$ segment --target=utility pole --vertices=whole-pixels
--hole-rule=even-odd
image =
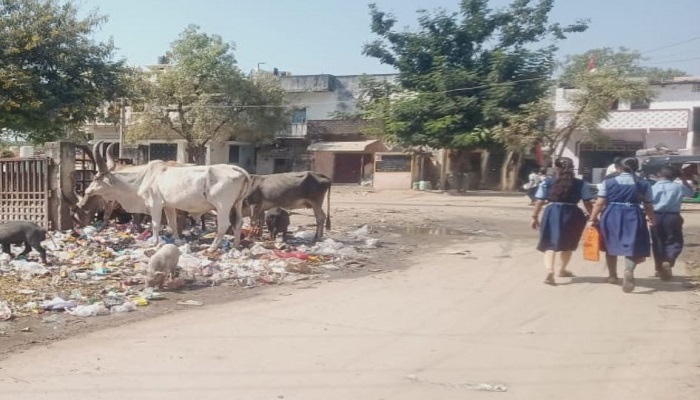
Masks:
[[[126,117],[125,109],[126,103],[126,98],[120,98],[120,112],[119,135],[119,159],[123,158],[124,150],[124,144],[125,140],[124,135],[125,131]]]

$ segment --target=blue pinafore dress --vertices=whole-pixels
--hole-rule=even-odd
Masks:
[[[540,227],[540,238],[537,248],[540,252],[551,251],[576,251],[587,221],[586,217],[578,203],[583,200],[588,201],[590,197],[583,181],[579,179],[574,179],[569,193],[562,198],[555,198],[551,191],[555,180],[549,177],[541,186],[538,196],[538,200],[548,200],[549,204],[544,211]]]
[[[622,177],[608,179],[604,182],[607,204],[600,221],[600,230],[603,241],[604,249],[608,255],[636,258],[642,258],[649,257],[651,252],[650,235],[642,205],[646,193],[650,193],[650,184],[643,180],[635,180],[631,185],[620,181],[626,178]]]

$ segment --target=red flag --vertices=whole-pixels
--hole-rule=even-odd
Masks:
[[[543,166],[544,166],[544,154],[541,143],[538,143],[535,148],[536,158],[538,165]]]
[[[589,73],[590,72],[595,72],[597,68],[596,67],[596,62],[594,54],[589,57],[588,66]]]

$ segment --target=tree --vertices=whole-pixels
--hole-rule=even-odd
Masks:
[[[558,116],[557,126],[548,138],[552,151],[557,150],[558,158],[562,155],[574,132],[580,132],[584,135],[583,140],[594,140],[599,137],[599,124],[607,119],[615,104],[621,102],[647,102],[651,100],[653,95],[650,89],[648,80],[638,77],[636,72],[632,72],[625,68],[620,68],[619,64],[596,66],[595,71],[579,70],[577,60],[581,57],[572,57],[570,63],[565,67],[565,71],[578,71],[574,74],[568,74],[570,82],[575,89],[568,98],[571,108],[569,113]]]
[[[553,102],[550,96],[545,96],[534,102],[521,106],[520,111],[511,115],[494,130],[495,137],[512,151],[531,149],[533,145],[540,144],[547,148],[549,157],[561,157],[573,134],[577,132],[582,135],[582,141],[606,140],[600,133],[600,124],[607,119],[616,102],[645,102],[651,100],[652,96],[648,82],[644,79],[634,78],[627,69],[606,66],[598,67],[593,71],[579,69],[582,55],[568,58],[572,61],[566,67],[568,71],[578,71],[568,75],[571,85],[575,88],[568,97],[570,108],[569,112],[554,116]]]
[[[653,83],[663,82],[671,80],[676,77],[688,76],[686,72],[676,69],[667,69],[645,66],[643,63],[645,59],[640,52],[622,47],[617,49],[607,48],[593,49],[581,54],[572,55],[568,56],[562,66],[563,68],[562,74],[559,78],[559,84],[563,87],[575,87],[577,78],[581,74],[589,71],[589,63],[593,63],[592,67],[618,71],[619,75],[631,77],[646,78]]]
[[[505,146],[511,156],[506,158],[505,162],[519,164],[518,160],[526,153],[530,151],[537,145],[550,145],[551,135],[549,119],[553,113],[552,102],[550,96],[545,96],[533,102],[521,105],[518,111],[509,115],[506,120],[491,131],[494,139]],[[501,180],[512,190],[517,183],[517,174],[519,169],[513,168],[503,168]]]
[[[144,111],[135,117],[134,125],[129,128],[129,137],[133,139],[144,139],[163,133],[172,139],[186,139],[189,162],[200,164],[205,163],[206,147],[209,143],[233,139],[245,141],[262,142],[270,141],[278,131],[284,128],[289,121],[283,103],[283,91],[273,75],[257,75],[250,79],[246,78],[238,68],[232,51],[234,46],[223,41],[221,37],[200,32],[198,26],[192,25],[185,29],[172,45],[168,55],[170,62],[165,69],[142,83],[142,92]]]
[[[122,78],[125,70],[123,61],[113,61],[114,44],[97,42],[91,38],[94,32],[107,18],[93,13],[82,19],[78,18],[77,9],[72,3],[55,0],[0,0],[0,129],[11,130],[33,143],[41,143],[59,138],[67,131],[82,125],[85,121],[95,117],[102,102],[115,99],[123,94],[124,87]]]
[[[492,142],[486,133],[503,122],[510,113],[517,112],[520,106],[540,99],[549,88],[546,83],[554,68],[553,58],[556,48],[554,44],[540,45],[545,40],[555,41],[564,39],[568,33],[581,32],[588,28],[584,20],[569,26],[549,22],[549,14],[553,6],[553,0],[517,0],[502,10],[493,10],[488,7],[488,0],[462,0],[459,4],[459,11],[454,13],[419,11],[419,28],[417,32],[397,31],[395,18],[370,4],[371,30],[378,38],[364,47],[363,53],[397,69],[401,88],[412,95],[393,101],[385,126],[388,134],[403,144],[451,149],[466,154],[465,150],[484,146]]]

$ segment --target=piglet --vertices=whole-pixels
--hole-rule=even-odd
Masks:
[[[145,285],[145,287],[151,287],[156,286],[161,290],[167,279],[172,280],[179,261],[180,253],[178,247],[172,244],[166,244],[159,249],[154,255],[150,257]]]
[[[289,213],[285,210],[279,207],[274,209],[267,212],[265,217],[266,225],[270,234],[271,240],[275,240],[278,234],[282,232],[283,240],[287,233],[288,228],[290,223]]]
[[[11,245],[18,245],[25,244],[25,249],[19,256],[25,256],[31,252],[32,248],[39,253],[44,264],[48,264],[46,250],[40,243],[46,239],[47,230],[39,226],[32,222],[26,221],[10,221],[0,225],[0,244],[2,244],[3,252],[9,254],[12,258]]]

